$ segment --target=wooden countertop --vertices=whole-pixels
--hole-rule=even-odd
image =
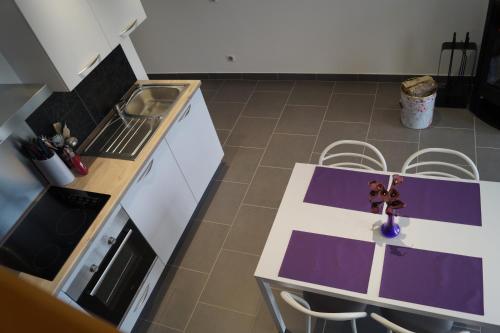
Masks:
[[[98,157],[82,156],[82,161],[90,168],[87,176],[76,176],[75,181],[65,187],[81,190],[108,194],[110,197],[107,202],[71,254],[55,278],[50,281],[21,272],[19,276],[38,287],[54,295],[60,291],[68,276],[95,237],[110,215],[120,203],[123,196],[145,163],[156,148],[178,116],[190,100],[194,93],[200,86],[201,82],[197,80],[149,80],[147,81],[137,81],[137,83],[150,84],[161,84],[186,85],[178,100],[173,106],[171,112],[163,120],[155,132],[134,161]]]

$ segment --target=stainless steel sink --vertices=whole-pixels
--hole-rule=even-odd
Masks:
[[[164,118],[170,111],[172,106],[177,100],[185,86],[146,85],[140,85],[135,87],[127,99],[123,101],[120,108],[122,113],[131,117],[157,117]]]
[[[100,128],[96,133],[81,150],[82,155],[100,156],[112,158],[134,160],[139,153],[160,124],[162,118],[169,114],[173,105],[175,104],[185,86],[178,85],[142,84],[133,86],[114,108],[114,112],[110,113]]]

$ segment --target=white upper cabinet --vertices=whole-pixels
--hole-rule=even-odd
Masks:
[[[146,19],[146,14],[140,1],[141,0],[88,0],[108,40],[108,41],[112,48],[116,47],[125,38],[139,25]]]
[[[42,46],[68,89],[71,90],[103,60],[111,50],[110,46],[102,31],[88,2],[84,0],[14,0]]]

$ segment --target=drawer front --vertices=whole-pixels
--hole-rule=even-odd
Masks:
[[[128,310],[118,328],[123,332],[130,332],[134,326],[139,316],[147,302],[159,278],[162,273],[165,266],[159,258],[157,258],[152,266],[152,268],[143,282]]]

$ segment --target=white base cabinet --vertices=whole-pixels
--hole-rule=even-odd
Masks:
[[[165,140],[161,140],[159,145],[139,175],[136,181],[129,189],[125,197],[122,201],[122,205],[125,210],[159,257],[163,263],[167,263],[178,241],[190,219],[195,209],[197,204],[172,153]]]
[[[218,167],[223,157],[223,150],[211,119],[200,89],[199,88],[171,128],[166,136],[166,139],[197,201],[199,201],[205,191]]]

